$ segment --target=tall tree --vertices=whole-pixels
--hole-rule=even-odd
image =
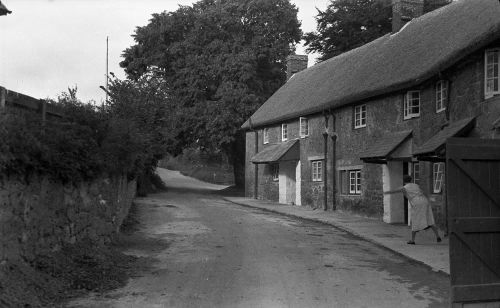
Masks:
[[[136,29],[134,37],[135,44],[124,51],[122,65],[130,79],[137,79],[146,74],[152,74],[164,81],[171,99],[176,105],[173,118],[177,143],[170,151],[179,152],[184,146],[195,145],[208,151],[224,151],[234,165],[236,185],[242,185],[244,168],[244,145],[240,128],[244,121],[275,91],[285,82],[285,61],[301,38],[300,23],[297,19],[297,8],[287,0],[201,0],[190,6],[180,6],[177,11],[154,14],[148,25]]]
[[[390,0],[331,0],[325,11],[318,10],[318,15],[316,16],[317,26],[317,32],[309,32],[304,35],[305,44],[307,52],[317,52],[321,54],[318,60],[323,61],[347,51],[363,45],[391,31],[392,6]]]

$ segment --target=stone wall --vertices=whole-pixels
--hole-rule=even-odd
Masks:
[[[59,250],[64,243],[72,244],[85,239],[103,243],[109,242],[118,231],[124,219],[127,215],[136,191],[136,181],[127,181],[126,177],[107,179],[101,179],[88,183],[81,183],[76,185],[68,184],[64,185],[44,177],[34,177],[28,180],[28,184],[24,178],[14,178],[0,177],[0,261],[23,259],[27,261],[31,261],[47,252]]]

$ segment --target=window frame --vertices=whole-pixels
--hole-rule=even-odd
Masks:
[[[418,184],[416,185],[420,184],[420,166],[420,162],[412,162],[412,175],[413,183]]]
[[[441,162],[437,162],[439,163],[433,163],[432,181],[433,187],[433,193],[437,194],[442,192],[442,187],[444,179],[444,173],[445,163]]]
[[[277,163],[273,164],[271,164],[271,174],[273,182],[279,181],[279,164]]]
[[[403,119],[406,120],[414,118],[420,117],[421,105],[421,91],[419,90],[412,90],[406,92],[403,99]],[[410,95],[415,94],[413,93],[418,93],[418,106],[409,103],[412,103],[417,99],[413,98],[410,99]],[[413,113],[413,109],[417,107],[418,107],[418,113]],[[412,111],[411,113],[409,112]]]
[[[436,107],[436,113],[439,113],[445,111],[447,107],[449,82],[446,80],[440,80],[436,82],[435,93],[436,91],[436,104],[435,109]]]
[[[361,195],[362,190],[361,187],[361,170],[357,169],[352,169],[354,170],[347,170],[348,174],[348,187],[349,195]]]
[[[361,104],[363,105],[354,106],[354,115],[353,119],[354,123],[354,128],[356,129],[366,127],[367,111],[367,105],[365,104]],[[358,115],[359,117],[359,124],[357,124],[358,120]]]
[[[311,178],[312,182],[322,182],[323,180],[323,160],[314,160],[312,161],[311,162]]]
[[[299,134],[301,138],[305,138],[309,136],[309,123],[308,118],[304,117],[300,117],[299,120]],[[304,127],[303,123],[305,123],[305,133],[304,131]]]
[[[283,141],[287,141],[288,139],[288,130],[286,122],[285,124],[284,122],[281,126],[281,140]]]
[[[491,48],[493,49],[489,49],[485,50],[484,63],[484,92],[485,98],[489,98],[500,94],[500,48]],[[495,69],[495,63],[496,65],[496,71],[497,75],[490,78],[488,78],[488,72],[489,66],[488,57],[489,53],[496,53],[496,63],[494,62],[492,66],[493,66],[493,72]],[[492,79],[494,83],[496,79],[497,88],[496,92],[494,89],[490,91],[488,89],[488,83],[490,79]]]
[[[269,127],[268,129],[267,127],[263,129],[263,144],[268,144],[269,142]]]

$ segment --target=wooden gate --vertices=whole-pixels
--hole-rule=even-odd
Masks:
[[[500,307],[500,140],[493,140],[466,138],[450,138],[446,143],[446,184],[448,215],[448,223],[450,234],[450,263],[451,297],[452,307]]]

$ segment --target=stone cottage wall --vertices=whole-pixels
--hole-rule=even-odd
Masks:
[[[0,260],[15,260],[21,258],[27,261],[32,261],[39,255],[60,249],[62,245],[67,243],[72,244],[88,238],[93,241],[104,243],[109,242],[118,231],[124,219],[127,215],[136,191],[136,184],[134,180],[130,182],[124,177],[109,179],[101,179],[88,183],[82,183],[75,186],[70,184],[64,185],[44,177],[35,177],[30,179],[28,184],[21,178],[9,178],[0,176]]]

